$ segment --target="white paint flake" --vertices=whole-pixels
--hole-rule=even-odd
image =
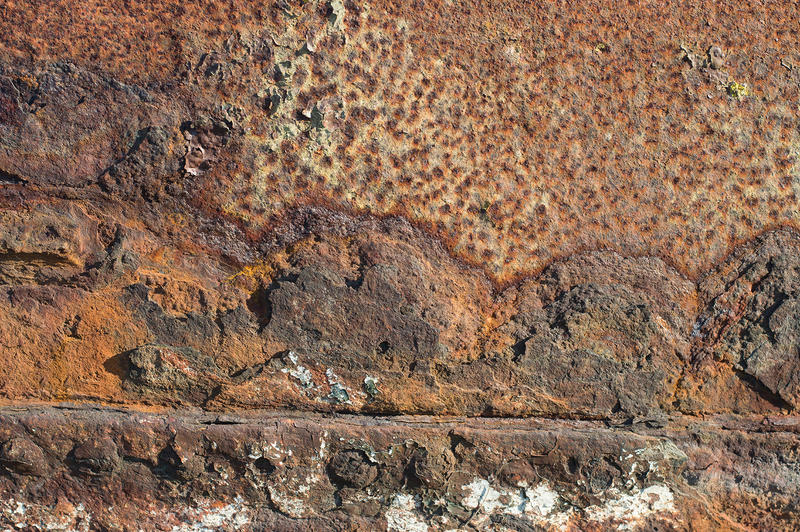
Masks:
[[[299,359],[296,353],[291,350],[288,354],[289,361],[294,365],[294,369],[284,368],[280,371],[287,373],[298,381],[301,388],[305,390],[314,388],[315,384],[313,380],[313,375],[309,369],[299,363]]]
[[[419,504],[413,495],[408,494],[398,493],[395,496],[390,507],[387,511],[385,515],[387,522],[387,531],[398,532],[427,532],[429,527],[425,522],[420,511],[418,509]]]
[[[469,510],[476,510],[472,521],[479,525],[487,521],[492,514],[504,514],[514,516],[524,516],[536,523],[557,527],[563,526],[570,518],[573,512],[571,508],[561,512],[555,512],[561,497],[547,482],[543,482],[533,487],[529,487],[524,483],[517,489],[494,488],[487,479],[475,478],[472,482],[461,487],[467,494],[462,500],[462,506]]]
[[[299,498],[284,494],[274,486],[269,485],[268,488],[271,500],[276,507],[282,512],[294,518],[299,518],[306,517],[307,509],[303,500]]]
[[[178,526],[173,526],[172,532],[214,532],[224,527],[229,527],[235,529],[242,527],[250,522],[249,512],[245,506],[241,497],[237,497],[234,502],[226,505],[219,506],[206,503],[200,504],[197,509],[191,509],[192,519]]]
[[[0,502],[0,519],[9,523],[13,523],[15,529],[22,530],[28,530],[32,529],[39,530],[65,531],[88,532],[91,526],[92,516],[82,504],[73,505],[67,504],[62,507],[58,505],[54,507],[32,503],[25,503],[12,498]]]
[[[660,513],[670,513],[675,512],[673,492],[665,485],[652,485],[636,493],[630,494],[623,494],[616,498],[609,500],[604,504],[590,507],[586,509],[586,513],[588,521],[613,522],[619,523],[619,530],[628,530],[633,529],[635,525],[643,519],[653,514]]]

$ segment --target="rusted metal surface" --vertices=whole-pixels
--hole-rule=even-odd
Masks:
[[[800,405],[800,281],[798,191],[800,184],[800,8],[793,2],[530,2],[176,1],[0,1],[0,404],[0,498],[19,492],[23,498],[0,506],[0,523],[15,527],[18,507],[33,521],[91,528],[133,526],[119,500],[157,498],[147,520],[178,526],[242,513],[252,528],[327,529],[337,520],[354,529],[392,530],[659,527],[725,528],[737,521],[762,530],[797,527],[797,439],[795,414]],[[272,421],[275,410],[313,419],[299,429],[291,419],[276,424],[298,439],[298,462],[259,465],[240,446],[254,444],[255,427],[222,429],[202,416],[249,416],[255,411]],[[171,435],[173,413],[186,435],[200,424],[226,433],[231,448],[219,450],[208,440],[190,453]],[[518,509],[544,480],[557,486],[558,505],[541,515]],[[154,432],[137,433],[98,405],[150,412]],[[452,415],[499,419],[476,420],[481,438],[468,438],[453,428],[421,430]],[[326,430],[342,434],[333,458],[308,434]],[[523,424],[537,452],[522,456],[514,438]],[[89,403],[68,416],[49,409],[63,400]],[[658,440],[648,472],[636,454]],[[471,477],[452,485],[440,480],[463,466]],[[358,438],[388,455],[370,460]],[[489,508],[475,493],[496,494]]]
[[[694,277],[720,259],[737,243],[771,227],[797,223],[800,55],[795,37],[800,18],[785,3],[707,2],[669,4],[489,2],[345,3],[335,14],[330,6],[313,2],[257,7],[243,3],[190,5],[153,3],[140,6],[52,3],[35,7],[7,2],[2,38],[5,57],[65,58],[146,87],[153,83],[180,98],[190,95],[206,108],[225,109],[242,130],[228,158],[200,183],[206,202],[257,234],[288,205],[317,201],[376,214],[400,213],[440,234],[460,257],[485,267],[492,276],[503,281],[543,268],[551,259],[587,249],[610,248],[628,254],[661,256]],[[746,86],[746,91],[730,92],[732,82]]]

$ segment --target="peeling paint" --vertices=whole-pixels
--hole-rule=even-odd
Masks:
[[[461,504],[468,510],[473,510],[472,522],[477,525],[487,523],[491,515],[502,514],[519,517],[526,517],[535,523],[559,528],[563,527],[577,515],[572,507],[557,511],[562,500],[558,493],[545,482],[531,488],[524,487],[514,491],[492,486],[488,480],[477,478],[461,488],[466,492]],[[675,511],[673,492],[665,485],[654,485],[630,494],[622,494],[615,490],[609,490],[607,494],[608,498],[605,503],[586,508],[584,512],[587,520],[605,523],[617,523],[620,530],[628,530],[643,519],[654,514],[668,514]]]
[[[242,497],[237,497],[233,503],[222,505],[207,503],[202,503],[198,508],[190,510],[188,513],[194,516],[185,523],[177,526],[173,526],[172,532],[213,532],[218,530],[222,527],[229,527],[237,529],[249,523],[250,521],[249,511],[243,503]]]
[[[559,512],[555,512],[561,500],[560,496],[547,482],[543,482],[531,488],[524,485],[517,489],[493,488],[488,480],[477,478],[461,488],[468,494],[462,499],[462,505],[469,510],[478,510],[473,516],[473,521],[478,524],[485,522],[492,514],[504,514],[512,516],[524,516],[539,524],[546,524],[552,526],[561,526],[569,520],[573,513],[572,508]]]
[[[287,373],[298,381],[302,389],[309,389],[314,388],[315,385],[312,374],[309,369],[299,363],[299,359],[296,353],[291,350],[288,354],[289,361],[294,365],[294,369],[284,368],[280,371]]]
[[[340,378],[336,375],[332,369],[328,368],[326,371],[327,380],[330,387],[330,392],[326,399],[330,402],[337,404],[352,404],[349,391],[341,382]]]
[[[268,490],[272,502],[278,510],[287,515],[294,518],[298,518],[305,517],[307,510],[304,501],[299,498],[290,496],[280,492],[275,486],[269,485]]]
[[[53,507],[38,504],[26,503],[11,498],[5,501],[0,501],[0,516],[5,522],[13,523],[16,529],[88,532],[91,528],[92,514],[87,511],[83,504],[73,505],[65,501]]]
[[[667,514],[675,512],[674,496],[671,490],[665,485],[654,485],[641,490],[637,493],[620,495],[616,498],[609,500],[604,505],[598,505],[587,508],[585,512],[588,520],[607,523],[612,522],[619,523],[619,530],[630,530],[643,519],[654,514]]]
[[[264,457],[274,461],[280,465],[288,458],[293,456],[293,450],[284,448],[275,441],[271,442],[261,441],[263,442],[253,443],[249,445],[248,458],[255,460],[259,458]]]
[[[387,527],[387,531],[400,532],[427,532],[429,528],[419,510],[420,505],[417,497],[409,494],[400,493],[395,495],[390,507],[386,513]]]

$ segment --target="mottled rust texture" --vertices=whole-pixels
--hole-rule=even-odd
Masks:
[[[318,201],[377,214],[399,213],[435,230],[461,258],[482,265],[493,278],[505,280],[545,267],[551,259],[586,249],[611,248],[628,255],[656,255],[695,277],[725,255],[733,245],[770,227],[797,223],[799,57],[795,39],[800,16],[789,2],[660,2],[646,6],[613,2],[550,3],[526,2],[428,2],[347,4],[335,9],[326,3],[175,2],[64,2],[4,2],[2,38],[5,137],[0,165],[31,185],[93,186],[128,199],[140,179],[149,193],[190,189],[196,206],[236,222],[255,238],[269,230],[288,205]],[[223,123],[230,142],[213,150],[211,171],[173,184],[154,179],[161,168],[171,176],[191,121]],[[732,81],[747,86],[741,93],[728,90]]]
[[[375,530],[797,529],[797,410],[800,406],[800,245],[797,190],[800,185],[800,8],[791,2],[359,2],[338,1],[0,1],[0,524],[25,529],[304,529]]]

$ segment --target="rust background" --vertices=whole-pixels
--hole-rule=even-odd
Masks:
[[[0,501],[0,523],[9,527],[117,530],[210,523],[221,515],[247,529],[529,530],[550,529],[770,530],[799,528],[797,410],[800,406],[800,256],[798,189],[800,185],[800,5],[790,1],[736,2],[510,2],[300,0],[250,1],[0,0]]]

